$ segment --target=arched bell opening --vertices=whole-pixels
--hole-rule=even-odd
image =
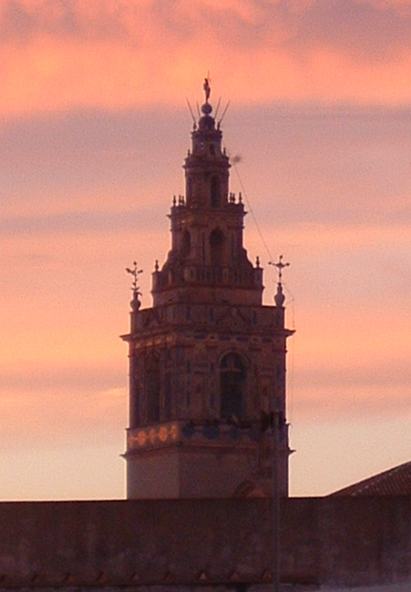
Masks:
[[[212,266],[221,266],[224,261],[224,249],[225,237],[222,231],[218,227],[210,233],[209,241],[210,247],[210,258]]]
[[[245,392],[247,375],[246,366],[242,358],[237,354],[232,352],[227,354],[221,359],[220,366],[220,416],[224,419],[236,418],[241,420],[245,415]]]

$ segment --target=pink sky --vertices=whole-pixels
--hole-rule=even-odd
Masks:
[[[210,69],[214,101],[221,95],[232,103],[223,125],[228,153],[243,156],[238,171],[272,256],[282,253],[293,263],[287,274],[289,325],[297,329],[289,350],[289,414],[292,442],[291,485],[294,495],[322,494],[411,458],[410,408],[411,176],[411,0],[223,0],[158,0],[4,0],[0,5],[0,52],[2,76],[0,99],[0,195],[0,325],[1,329],[0,398],[2,425],[0,468],[3,499],[118,497],[124,496],[124,430],[127,412],[127,351],[118,336],[127,330],[129,291],[124,269],[136,257],[143,268],[144,305],[150,305],[150,275],[155,259],[163,260],[169,245],[167,214],[173,193],[183,193],[182,162],[189,144],[190,119],[184,99],[201,100],[202,77]],[[266,303],[272,300],[274,276],[267,265],[268,257],[250,213],[247,217],[246,241],[252,259],[259,254],[265,267]],[[239,179],[232,171],[232,191],[240,190]]]

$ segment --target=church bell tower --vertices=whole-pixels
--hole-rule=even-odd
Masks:
[[[286,338],[293,333],[284,326],[284,295],[279,281],[274,306],[262,305],[263,271],[258,262],[253,266],[242,243],[245,212],[241,197],[229,192],[229,159],[222,145],[222,133],[212,114],[209,82],[205,79],[205,102],[201,108],[202,114],[192,131],[192,146],[185,160],[185,197],[174,198],[169,217],[171,224],[171,249],[162,267],[156,264],[152,280],[153,306],[141,310],[137,282],[134,286],[130,332],[122,338],[128,342],[130,363],[129,424],[125,457],[127,465],[127,498],[154,498],[229,497],[253,493],[269,495],[271,475],[272,438],[270,429],[264,431],[264,425],[273,414],[279,419],[279,436],[276,448],[278,489],[281,495],[288,495],[288,461],[289,451],[286,419],[285,380]],[[138,271],[136,267],[133,271],[136,280]]]

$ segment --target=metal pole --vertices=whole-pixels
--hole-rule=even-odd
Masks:
[[[278,411],[274,411],[272,421],[272,463],[272,554],[272,578],[273,592],[279,592],[280,588],[280,533],[279,529],[280,519],[280,506],[279,483],[278,458],[279,454],[278,447],[279,417]]]

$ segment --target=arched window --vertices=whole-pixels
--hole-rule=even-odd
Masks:
[[[160,421],[160,391],[161,387],[160,376],[160,364],[158,356],[154,355],[151,355],[147,357],[145,365],[145,387],[147,406],[147,419],[148,423],[154,423]]]
[[[233,417],[242,418],[244,415],[245,408],[244,394],[246,378],[246,370],[243,362],[240,356],[234,353],[229,353],[222,358],[220,366],[220,413],[222,418],[229,418]]]
[[[210,254],[211,264],[215,266],[220,266],[223,264],[224,254],[224,235],[221,230],[217,228],[212,231],[210,235],[209,241],[210,247]]]
[[[190,233],[186,230],[185,230],[182,237],[181,248],[181,255],[184,259],[185,258],[189,255],[191,248],[191,237]]]
[[[221,196],[220,193],[220,181],[219,177],[215,176],[211,177],[210,194],[211,207],[216,208],[220,207]]]

